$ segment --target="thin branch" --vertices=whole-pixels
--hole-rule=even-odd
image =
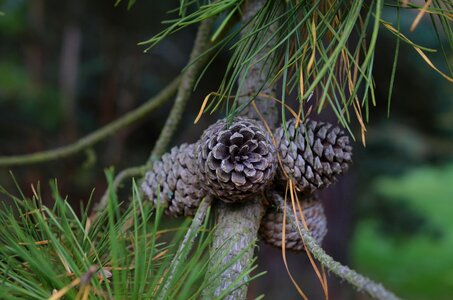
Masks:
[[[116,175],[112,183],[112,187],[113,191],[116,191],[125,179],[137,176],[143,177],[147,169],[149,169],[149,165],[147,164],[142,165],[131,167],[124,169]],[[106,206],[108,202],[109,196],[109,188],[104,193],[100,200],[96,205],[93,210],[95,214],[97,214],[102,211],[103,211]]]
[[[189,64],[184,71],[181,78],[181,82],[178,89],[175,101],[164,126],[150,156],[149,161],[157,159],[164,153],[182,117],[185,108],[193,90],[198,74],[205,64],[210,56],[206,54],[204,56],[197,60],[211,45],[209,38],[212,27],[214,23],[214,18],[210,18],[203,21],[198,28],[197,35],[190,55]]]
[[[375,282],[351,269],[347,266],[345,266],[336,261],[323,250],[305,227],[301,223],[298,227],[295,222],[300,222],[298,218],[295,217],[291,207],[286,204],[282,196],[274,193],[274,201],[279,205],[281,209],[286,209],[287,219],[296,231],[300,229],[305,246],[321,264],[331,272],[349,283],[359,291],[364,292],[376,299],[389,300],[396,300],[400,299],[396,295],[384,288],[382,284]]]
[[[167,278],[165,280],[165,284],[156,299],[167,299],[167,292],[170,285],[174,277],[179,264],[185,261],[190,250],[202,225],[209,207],[212,205],[213,199],[210,195],[201,202],[199,207],[194,217],[190,226],[185,235],[183,240],[180,245],[177,252],[174,257],[172,261],[169,269]]]
[[[173,96],[180,82],[180,77],[177,77],[158,94],[140,106],[114,121],[83,137],[71,144],[50,150],[23,155],[8,156],[0,157],[0,167],[19,165],[27,165],[41,163],[55,160],[73,155],[95,144],[109,136],[115,133],[119,130],[137,122],[159,107]]]

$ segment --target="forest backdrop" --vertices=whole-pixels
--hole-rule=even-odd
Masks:
[[[365,148],[359,141],[354,144],[355,163],[344,179],[320,194],[326,204],[329,232],[323,246],[330,255],[381,282],[405,299],[448,299],[453,289],[453,225],[451,201],[453,190],[453,86],[427,66],[411,47],[401,43],[390,114],[388,118],[386,101],[396,39],[388,31],[382,30],[377,45],[374,71],[378,89],[375,93],[381,104],[372,110]],[[177,1],[139,1],[128,11],[126,1],[115,8],[110,1],[84,1],[2,0],[0,4],[0,41],[0,156],[33,153],[76,141],[80,137],[110,122],[144,102],[172,80],[186,64],[196,31],[195,26],[176,33],[146,53],[137,44],[164,28],[161,23],[165,12],[177,6]],[[9,190],[13,185],[9,169],[13,172],[26,193],[31,194],[30,184],[40,181],[45,199],[51,199],[47,182],[57,177],[61,194],[69,196],[75,208],[87,200],[94,188],[94,199],[99,199],[106,188],[104,169],[112,165],[117,170],[144,163],[156,139],[171,105],[169,101],[140,124],[126,128],[87,151],[64,159],[36,165],[0,168],[0,184]],[[227,54],[221,54],[208,71],[192,96],[173,144],[196,141],[198,133],[219,116],[204,116],[196,126],[193,121],[205,96],[219,84],[228,60]],[[277,250],[262,244],[259,266],[270,273],[251,284],[250,295],[266,294],[271,299],[284,296],[291,298],[297,294],[287,276]],[[417,43],[435,48],[439,45],[429,19],[425,17],[413,33],[408,32],[416,12],[401,13],[401,29]],[[294,275],[302,280],[302,286],[316,286],[316,279],[305,255],[290,255]],[[349,286],[333,280],[330,286],[335,299],[348,299],[355,294]],[[442,65],[443,55],[439,53],[429,55],[433,62]],[[335,122],[335,116],[326,111],[318,118]],[[394,19],[394,11],[387,10],[386,20]],[[453,53],[447,52],[449,62],[453,60]]]

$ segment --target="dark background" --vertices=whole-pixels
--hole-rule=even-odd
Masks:
[[[395,45],[395,38],[382,28],[377,48],[374,68],[378,106],[372,109],[365,148],[359,141],[354,144],[354,166],[338,183],[322,193],[329,224],[329,232],[324,243],[325,250],[338,260],[351,265],[408,299],[450,299],[453,294],[453,207],[453,86],[427,66],[412,48],[402,43],[390,115],[386,116],[388,89]],[[0,10],[6,14],[0,17],[0,156],[22,154],[45,150],[73,142],[82,136],[112,121],[150,98],[178,74],[187,62],[196,29],[192,27],[173,35],[147,53],[137,44],[163,29],[162,20],[170,18],[164,13],[177,6],[177,1],[139,1],[128,11],[124,2],[115,8],[112,1],[86,1],[0,0]],[[170,101],[141,123],[122,130],[110,138],[94,146],[90,155],[83,153],[61,160],[43,164],[10,168],[26,194],[31,193],[30,184],[40,182],[45,201],[52,202],[48,181],[57,178],[60,191],[78,208],[80,201],[86,202],[94,188],[94,199],[99,199],[106,186],[104,169],[112,165],[118,170],[145,162],[162,127],[171,105]],[[205,116],[199,124],[192,125],[204,96],[217,89],[229,57],[226,51],[211,66],[193,95],[172,144],[196,141],[201,131],[217,116]],[[297,293],[286,274],[279,249],[259,245],[259,270],[268,270],[266,275],[251,284],[250,299],[264,293],[268,299],[297,298]],[[321,289],[305,254],[289,254],[290,269],[302,288],[314,299],[321,299]],[[401,27],[407,36],[426,47],[440,48],[435,34],[426,16],[413,34],[407,31],[416,13],[402,13]],[[341,284],[330,275],[330,299],[367,299],[345,284]],[[9,190],[15,188],[7,167],[0,170],[0,184]],[[448,73],[441,53],[429,55],[434,63]],[[335,122],[335,117],[327,111],[317,118]],[[384,19],[394,22],[394,11],[386,9]],[[453,59],[451,51],[446,53],[450,63]]]

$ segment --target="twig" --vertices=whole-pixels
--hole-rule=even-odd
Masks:
[[[112,183],[112,188],[115,192],[118,189],[121,184],[125,179],[137,176],[143,176],[149,167],[146,163],[145,165],[141,165],[133,167],[130,167],[123,170],[117,174]],[[96,205],[93,210],[93,212],[97,214],[98,213],[102,211],[106,206],[109,198],[109,190],[107,189],[104,193],[100,200]]]
[[[217,223],[214,234],[213,245],[211,252],[212,257],[206,277],[218,273],[218,261],[227,266],[233,260],[237,260],[223,272],[216,280],[212,280],[211,288],[207,288],[206,291],[213,291],[202,295],[202,299],[212,299],[221,295],[234,284],[240,284],[239,288],[235,289],[222,299],[235,300],[241,300],[246,298],[249,276],[242,276],[249,266],[254,254],[254,247],[250,247],[256,242],[257,234],[264,211],[261,196],[240,205],[227,205],[219,202],[214,209],[217,216]],[[268,77],[272,78],[270,70],[273,57],[260,60],[262,56],[268,53],[275,45],[273,40],[264,46],[257,55],[256,59],[246,71],[241,75],[238,83],[239,89],[238,95],[246,95],[238,99],[239,105],[250,103],[250,97],[260,93],[275,96],[273,84],[269,82]],[[258,109],[264,116],[265,121],[271,129],[275,129],[278,119],[278,112],[275,101],[269,101],[258,96],[254,99]],[[250,0],[245,3],[242,18],[243,24],[247,24],[253,17],[265,4],[266,0]],[[259,119],[259,115],[250,104],[243,110],[242,114],[250,118]],[[247,36],[254,27],[250,26],[243,29],[242,35]],[[266,29],[269,38],[276,28],[276,24]],[[229,249],[228,254],[224,255],[225,251],[218,251],[221,249]]]
[[[194,217],[190,226],[185,235],[183,240],[180,244],[179,248],[172,261],[169,269],[167,278],[165,280],[165,284],[156,299],[167,299],[167,292],[170,285],[172,281],[178,266],[180,262],[182,262],[186,260],[188,253],[191,248],[202,225],[209,207],[213,201],[212,197],[208,196],[201,202],[199,207]]]
[[[180,82],[180,77],[177,77],[158,94],[140,106],[114,121],[83,137],[78,140],[74,143],[50,150],[23,155],[8,156],[0,157],[0,167],[19,165],[25,165],[41,163],[67,157],[75,154],[89,147],[113,134],[119,130],[139,121],[170,99],[177,89]]]
[[[209,38],[212,27],[214,22],[214,18],[210,18],[205,20],[200,24],[194,44],[190,55],[189,64],[184,71],[181,77],[181,82],[178,89],[175,101],[164,126],[150,156],[149,161],[152,161],[159,158],[165,151],[182,117],[183,113],[191,94],[198,74],[207,61],[209,55],[205,54],[203,57],[199,58],[211,45]],[[195,61],[198,57],[199,59]]]
[[[295,217],[291,207],[286,204],[282,196],[274,193],[274,201],[279,205],[281,209],[286,209],[287,219],[293,228],[301,232],[305,247],[309,250],[318,261],[331,272],[349,283],[359,291],[364,292],[376,299],[395,300],[399,299],[396,295],[384,288],[382,284],[375,282],[351,269],[347,266],[345,266],[336,261],[323,250],[305,227],[301,223],[298,227],[295,222],[300,222],[298,218]]]

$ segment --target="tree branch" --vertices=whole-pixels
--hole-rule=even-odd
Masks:
[[[233,284],[239,286],[222,299],[235,300],[246,299],[248,275],[240,279],[244,271],[249,269],[251,260],[253,259],[254,249],[251,245],[255,244],[261,219],[264,214],[264,208],[259,199],[254,199],[242,204],[228,204],[218,201],[214,207],[217,218],[216,226],[214,230],[213,242],[211,250],[211,254],[206,279],[211,280],[210,287],[205,289],[202,295],[202,299],[208,300],[218,298],[224,291],[229,289]],[[222,269],[233,261],[236,261],[219,275],[219,269]],[[214,275],[218,277],[212,280]]]
[[[219,296],[233,284],[239,280],[239,287],[222,299],[237,300],[246,299],[248,276],[240,278],[249,266],[254,254],[254,247],[249,247],[256,242],[258,229],[265,211],[261,197],[257,198],[242,204],[235,205],[219,203],[214,207],[217,215],[217,225],[215,230],[210,262],[207,278],[218,272],[219,267],[217,262],[221,261],[225,266],[240,255],[242,255],[216,279],[212,281],[212,288],[205,291],[213,291],[214,295],[206,293],[202,295],[203,299],[212,299]],[[274,86],[268,80],[271,70],[270,64],[273,58],[259,60],[275,46],[275,42],[268,42],[260,51],[251,66],[241,75],[238,83],[239,89],[239,95],[246,95],[238,99],[238,105],[247,105],[242,114],[254,119],[259,119],[259,115],[249,103],[250,98],[261,93],[269,95],[274,95]],[[258,109],[271,129],[275,129],[278,121],[278,112],[275,102],[256,97],[255,102]],[[267,0],[250,0],[245,3],[242,18],[243,24],[247,24],[252,18],[265,4]],[[243,29],[242,36],[246,36],[255,26],[250,26]],[[271,37],[276,25],[267,28],[267,37]],[[222,249],[229,249],[227,256]]]
[[[156,299],[167,299],[167,292],[170,285],[174,277],[179,264],[184,263],[202,225],[209,207],[213,201],[212,197],[208,196],[201,202],[199,207],[194,217],[190,226],[185,235],[183,240],[180,244],[179,248],[172,261],[169,269],[167,278],[165,280],[165,284]]]
[[[188,65],[182,74],[175,101],[157,141],[146,164],[139,166],[126,169],[118,173],[113,182],[113,190],[116,191],[124,179],[141,175],[151,168],[154,160],[159,159],[161,155],[165,152],[172,137],[182,117],[185,108],[190,97],[198,74],[210,56],[206,54],[203,57],[199,58],[211,45],[209,38],[212,27],[214,22],[213,18],[205,20],[200,24],[190,56]],[[102,211],[108,203],[108,191],[105,191],[99,202],[93,211],[97,212]]]
[[[198,28],[197,35],[190,55],[189,64],[184,71],[181,78],[181,82],[179,86],[174,104],[169,114],[165,124],[155,145],[150,156],[149,161],[157,159],[164,153],[182,117],[184,110],[191,95],[198,74],[205,64],[210,56],[206,54],[203,57],[199,58],[211,45],[209,38],[212,27],[214,22],[214,18],[210,18],[203,21]]]
[[[142,165],[131,167],[124,169],[116,175],[112,183],[112,187],[113,191],[116,191],[125,179],[137,176],[143,177],[147,169],[149,169],[149,165],[147,164]],[[109,196],[109,189],[106,190],[100,200],[93,209],[93,212],[96,214],[102,211],[106,206],[108,202]]]
[[[382,284],[374,282],[370,279],[343,265],[336,261],[330,256],[318,245],[316,241],[298,218],[296,218],[290,206],[286,204],[282,196],[275,193],[273,193],[274,197],[274,201],[278,204],[281,209],[286,209],[287,218],[293,229],[301,232],[305,247],[308,249],[319,262],[331,272],[348,282],[359,291],[364,292],[376,299],[389,300],[398,300],[399,298],[394,294],[384,288]],[[298,221],[299,226],[295,225]]]
[[[170,99],[175,92],[180,82],[180,77],[177,77],[158,94],[140,106],[114,121],[83,137],[78,140],[74,143],[54,149],[36,153],[23,155],[8,156],[0,157],[0,167],[19,165],[25,165],[41,163],[55,160],[73,155],[95,144],[118,131],[119,130],[139,121]]]

